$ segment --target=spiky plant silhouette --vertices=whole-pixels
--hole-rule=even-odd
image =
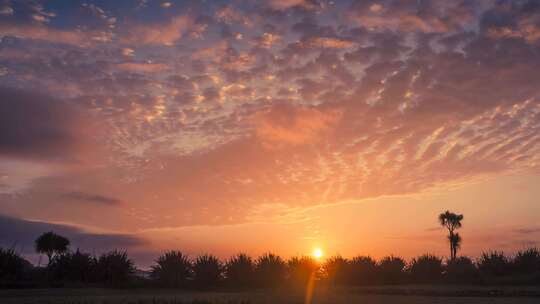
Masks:
[[[106,285],[112,287],[119,287],[127,284],[129,280],[136,270],[132,261],[128,256],[126,251],[114,250],[103,254],[97,259],[96,268],[97,276],[100,282],[102,282]]]
[[[252,287],[254,283],[253,281],[255,276],[255,265],[251,257],[245,254],[237,254],[229,259],[226,263],[224,268],[224,272],[226,280],[229,286],[242,289]]]
[[[302,287],[306,286],[311,279],[315,278],[320,267],[320,266],[313,258],[306,256],[300,257],[293,257],[287,261],[288,279],[290,283],[294,286],[298,287]]]
[[[355,256],[350,262],[350,277],[351,283],[360,285],[373,284],[377,281],[377,264],[375,260],[369,256]]]
[[[266,287],[275,287],[281,284],[285,281],[286,277],[286,264],[281,257],[271,253],[267,253],[259,257],[256,262],[255,275],[256,273],[256,280],[261,286]]]
[[[17,282],[25,278],[25,276],[31,267],[32,267],[30,263],[23,258],[16,252],[12,249],[8,249],[0,248],[0,287]]]
[[[530,248],[525,250],[519,251],[514,258],[512,262],[514,271],[518,274],[529,274],[540,273],[540,251],[536,248]]]
[[[326,277],[332,285],[344,285],[349,283],[350,277],[350,267],[349,263],[350,261],[346,259],[339,255],[335,255],[327,259],[323,265],[323,271]]]
[[[167,252],[160,256],[158,258],[155,263],[151,268],[151,277],[162,286],[167,287],[186,287],[188,281],[192,275],[192,263],[186,255],[179,251],[172,250]]]
[[[463,215],[454,213],[447,210],[443,213],[440,214],[438,218],[441,225],[447,229],[449,234],[448,237],[450,248],[450,259],[452,260],[456,258],[457,252],[460,246],[461,241],[461,237],[454,231],[462,227]]]
[[[413,281],[417,283],[436,283],[441,281],[442,277],[443,270],[442,259],[436,256],[430,254],[426,254],[413,259],[408,266],[408,270],[410,274]]]
[[[480,279],[478,270],[471,259],[467,257],[457,257],[456,259],[448,261],[445,267],[444,276],[446,282],[454,284],[465,284],[478,283]]]
[[[196,258],[193,264],[193,282],[196,288],[212,288],[218,286],[222,278],[222,271],[223,267],[221,263],[218,258],[212,255],[202,255]]]
[[[48,257],[48,265],[50,265],[55,257],[65,253],[68,251],[68,247],[70,244],[70,240],[51,231],[41,234],[35,241],[35,249],[37,253],[44,254]]]
[[[477,266],[480,272],[484,275],[494,277],[502,276],[506,275],[510,273],[510,264],[508,260],[502,251],[501,252],[497,251],[490,251],[492,252],[483,253],[477,263]]]
[[[404,270],[406,263],[402,258],[391,255],[386,257],[379,261],[378,266],[381,282],[384,284],[395,284],[400,283],[403,279],[404,274]]]
[[[85,283],[90,281],[95,278],[95,267],[97,262],[96,258],[86,253],[82,253],[78,248],[74,253],[70,252],[61,255],[52,261],[49,267],[54,279],[59,281],[80,282]]]

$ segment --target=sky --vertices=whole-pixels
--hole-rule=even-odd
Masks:
[[[309,0],[227,1],[0,1],[0,246],[12,247],[36,262],[32,242],[41,232],[52,230],[70,237],[73,247],[97,253],[114,248],[126,248],[140,267],[148,267],[160,252],[175,248],[192,255],[212,253],[224,258],[240,251],[255,255],[270,251],[286,256],[307,254],[319,246],[327,256],[367,254],[377,257],[393,254],[409,258],[426,252],[448,256],[445,231],[437,222],[438,213],[448,210],[464,214],[462,254],[477,256],[484,250],[497,249],[510,253],[540,243],[540,1],[432,1],[410,0],[344,1]]]

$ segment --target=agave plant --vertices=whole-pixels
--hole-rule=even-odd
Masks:
[[[350,277],[351,283],[356,284],[364,285],[369,284],[373,284],[377,282],[377,265],[375,260],[369,256],[357,256],[352,259],[350,263]]]
[[[160,285],[166,287],[185,287],[192,274],[192,264],[188,257],[179,251],[168,251],[159,257],[151,269],[151,278],[155,280]]]
[[[402,258],[393,256],[387,256],[381,260],[378,264],[378,271],[381,277],[382,283],[387,284],[395,284],[401,282],[403,279],[404,273],[404,269],[406,265],[405,261]]]
[[[529,274],[540,273],[540,251],[536,248],[531,248],[524,250],[517,253],[512,262],[514,271],[518,274]]]
[[[193,264],[193,281],[196,287],[201,288],[212,288],[218,286],[222,278],[222,273],[223,267],[221,263],[218,258],[212,255],[204,255],[197,257]]]
[[[483,253],[478,262],[477,263],[479,271],[484,275],[497,277],[506,275],[510,273],[510,264],[503,252],[496,251],[492,251],[487,253]]]
[[[114,250],[103,254],[97,259],[96,268],[98,279],[107,286],[116,287],[124,285],[127,283],[135,271],[134,265],[132,261],[128,256],[126,251]]]
[[[314,279],[320,267],[319,265],[313,258],[305,256],[300,257],[294,257],[290,259],[287,263],[288,275],[289,282],[296,286],[297,285],[302,287],[306,285],[310,279]]]
[[[227,284],[232,287],[239,288],[246,288],[252,286],[254,278],[255,266],[252,258],[244,254],[239,254],[230,258],[225,265],[225,270],[224,274],[226,279]]]
[[[440,281],[442,277],[443,270],[442,259],[436,256],[428,254],[426,254],[412,260],[408,268],[408,270],[413,280],[418,283],[435,283]]]
[[[344,285],[349,283],[350,277],[350,261],[338,255],[328,258],[323,265],[323,270],[326,277],[331,284],[336,285]]]
[[[56,280],[74,282],[87,282],[92,281],[97,260],[89,254],[80,252],[78,248],[75,253],[69,252],[59,256],[55,259],[52,262],[48,267]]]
[[[281,284],[285,281],[287,269],[286,264],[281,257],[278,256],[271,253],[269,253],[262,256],[257,259],[255,271],[256,277],[257,282],[262,286],[267,287],[273,287],[277,286]]]
[[[22,280],[27,272],[32,267],[30,263],[23,258],[17,253],[12,249],[8,249],[0,248],[0,286],[6,283],[13,283]]]
[[[445,281],[454,284],[470,284],[479,282],[480,279],[478,270],[471,259],[467,257],[459,257],[453,260],[449,260],[446,265],[444,275]]]

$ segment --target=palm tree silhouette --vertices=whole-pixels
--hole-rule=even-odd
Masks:
[[[44,233],[35,240],[35,246],[36,252],[42,254],[46,254],[48,258],[48,265],[50,265],[53,259],[58,256],[67,252],[70,241],[66,238],[51,231]]]
[[[454,231],[462,226],[461,222],[463,219],[463,215],[454,213],[447,210],[446,212],[439,214],[439,220],[440,224],[447,229],[449,233],[448,238],[450,246],[450,255],[452,261],[456,258],[457,252],[461,245],[461,238],[458,233]]]

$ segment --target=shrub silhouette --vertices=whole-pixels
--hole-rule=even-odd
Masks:
[[[507,258],[505,257],[503,252],[493,251],[488,253],[483,253],[477,263],[478,268],[481,274],[488,276],[497,277],[504,276],[510,274],[510,264]]]
[[[51,231],[41,234],[35,241],[35,248],[36,252],[42,254],[46,254],[48,258],[48,264],[50,265],[53,259],[58,256],[67,252],[70,241],[66,238]]]
[[[376,261],[369,256],[357,256],[352,259],[349,264],[349,278],[352,284],[364,285],[373,284],[377,282],[377,274],[378,270]]]
[[[348,260],[338,255],[339,256],[334,256],[327,259],[323,265],[324,274],[329,282],[333,285],[342,285],[349,284],[350,278],[350,266]]]
[[[459,257],[455,259],[448,261],[445,267],[444,277],[446,282],[454,284],[465,284],[478,283],[480,279],[478,270],[475,266],[473,261],[467,257]]]
[[[378,272],[380,276],[380,279],[383,284],[395,284],[399,283],[403,281],[404,273],[404,269],[406,265],[405,261],[401,257],[389,256],[382,259],[378,264]]]
[[[230,258],[225,265],[224,270],[226,281],[228,286],[242,289],[247,288],[253,286],[253,281],[255,277],[255,266],[252,258],[244,254],[239,254]]]
[[[409,265],[408,269],[412,280],[417,283],[433,283],[440,282],[442,277],[443,267],[442,263],[442,259],[433,255],[426,254],[416,258],[414,258]]]
[[[186,287],[188,282],[192,275],[192,264],[188,257],[181,252],[172,250],[165,253],[159,257],[151,268],[151,278],[157,282],[160,286],[167,287]]]
[[[89,254],[85,253],[81,253],[78,248],[77,251],[73,253],[69,252],[61,255],[54,259],[48,267],[50,270],[55,280],[64,281],[86,283],[91,282],[95,277],[96,259]]]
[[[512,262],[512,266],[513,270],[516,274],[528,275],[538,273],[540,273],[540,251],[536,248],[531,248],[524,250],[517,253]]]
[[[288,275],[288,279],[290,283],[294,287],[305,287],[311,279],[315,279],[316,274],[319,269],[319,265],[313,258],[305,256],[300,257],[294,257],[290,259],[287,263]]]
[[[32,266],[28,261],[23,258],[12,249],[8,249],[0,248],[0,287],[5,286],[15,285],[20,282],[26,279],[29,273],[32,268]]]
[[[126,285],[135,271],[133,263],[129,258],[126,251],[121,251],[115,250],[103,254],[97,259],[96,270],[97,277],[99,281],[110,287],[120,287]]]
[[[193,264],[193,282],[195,287],[200,288],[210,288],[218,286],[222,278],[222,270],[223,268],[221,262],[215,256],[211,255],[204,255],[197,257]]]
[[[275,287],[281,284],[285,281],[286,277],[286,265],[282,258],[278,256],[271,253],[268,253],[258,258],[256,264],[255,272],[256,276],[256,280],[260,286],[267,287]]]

